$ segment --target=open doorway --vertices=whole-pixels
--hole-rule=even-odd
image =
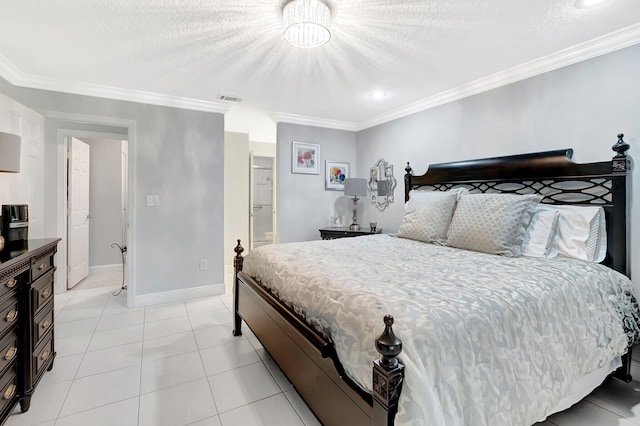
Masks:
[[[275,173],[275,156],[259,155],[251,153],[250,158],[251,165],[250,172],[250,201],[251,207],[249,224],[250,226],[250,249],[256,248],[264,245],[273,244],[275,241],[275,193],[274,189]]]
[[[65,138],[68,152],[67,161],[67,290],[81,283],[82,287],[124,286],[125,268],[125,254],[127,242],[128,160],[128,141],[97,134],[90,137],[71,135]]]

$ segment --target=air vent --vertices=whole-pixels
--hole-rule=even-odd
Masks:
[[[222,94],[218,96],[218,99],[221,100],[231,102],[241,102],[242,99],[240,97],[231,95],[226,95]]]

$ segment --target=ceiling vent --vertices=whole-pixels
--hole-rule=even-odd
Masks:
[[[236,102],[241,102],[242,99],[240,97],[231,95],[226,95],[222,94],[218,96],[219,101],[220,100],[238,103]]]

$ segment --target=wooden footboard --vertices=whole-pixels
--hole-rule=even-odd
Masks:
[[[401,353],[402,342],[394,336],[392,329],[393,319],[390,315],[384,318],[385,330],[374,343],[382,358],[374,362],[373,373],[374,397],[358,388],[346,375],[338,359],[334,346],[289,310],[254,280],[242,272],[243,259],[242,254],[243,250],[238,239],[235,258],[234,311],[234,336],[241,335],[242,320],[247,324],[276,362],[314,413],[324,425],[360,425],[389,426],[393,425],[404,374],[404,366],[395,359]]]

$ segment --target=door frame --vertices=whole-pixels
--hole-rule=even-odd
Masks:
[[[272,196],[272,210],[271,214],[272,216],[273,244],[277,244],[279,240],[277,224],[277,213],[278,209],[277,202],[277,153],[264,152],[258,151],[249,151],[249,168],[250,172],[249,183],[249,229],[250,251],[253,247],[253,228],[252,230],[253,218],[251,215],[253,212],[253,157],[266,157],[272,159],[272,177],[273,181],[272,183],[273,187]]]
[[[70,123],[78,123],[115,126],[127,129],[126,141],[128,139],[128,180],[127,184],[128,192],[128,205],[127,218],[128,228],[127,235],[128,239],[127,243],[127,306],[133,306],[136,294],[135,278],[136,274],[135,249],[136,222],[135,217],[136,205],[135,200],[136,166],[136,121],[111,117],[47,111],[42,114],[48,119],[57,120],[56,161],[57,172],[56,195],[57,235],[61,237],[58,253],[59,259],[58,264],[66,267],[56,269],[55,293],[66,293],[67,273],[67,196],[66,191],[67,179],[66,136],[76,136],[93,138],[124,139],[124,135],[91,131],[76,130],[68,127]]]

